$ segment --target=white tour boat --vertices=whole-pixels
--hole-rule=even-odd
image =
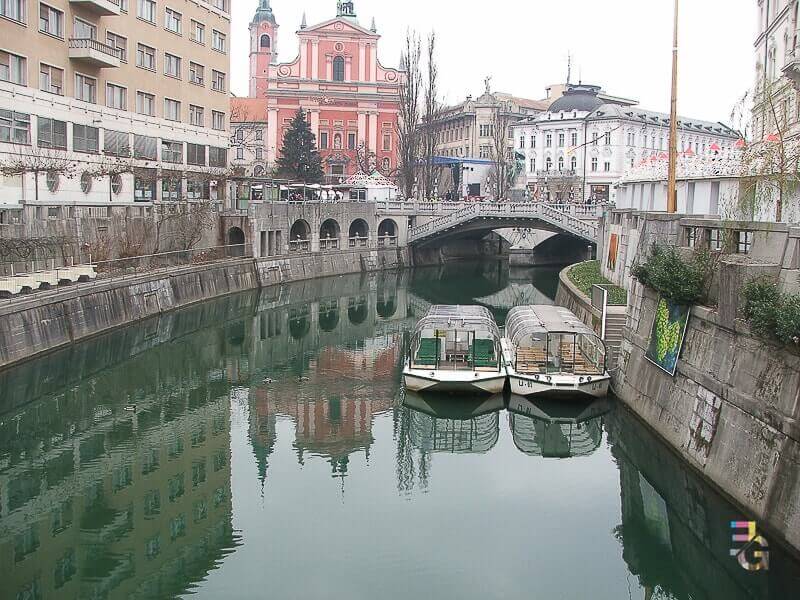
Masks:
[[[418,323],[412,338],[403,373],[405,388],[415,391],[470,392],[498,393],[503,390],[507,377],[502,358],[499,329],[489,310],[479,306],[458,306],[436,305]]]
[[[502,350],[509,378],[511,393],[526,396],[544,395],[553,396],[603,397],[607,395],[610,383],[610,376],[606,369],[606,350],[603,342],[594,331],[566,308],[548,305],[533,305],[514,308],[508,314],[506,322],[506,334],[502,341]]]

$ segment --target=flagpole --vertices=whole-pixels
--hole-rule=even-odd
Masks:
[[[675,0],[672,63],[671,111],[670,116],[669,159],[668,191],[667,202],[667,213],[677,213],[677,99],[678,75],[678,18],[679,0]]]

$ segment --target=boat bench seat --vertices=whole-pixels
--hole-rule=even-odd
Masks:
[[[420,342],[419,348],[414,362],[419,365],[436,365],[440,355],[439,349],[440,347],[440,342],[439,338],[422,338]]]

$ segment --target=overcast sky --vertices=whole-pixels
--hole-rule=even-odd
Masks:
[[[381,38],[378,57],[384,66],[397,67],[405,31],[409,26],[426,35],[434,29],[439,37],[443,100],[449,103],[461,101],[467,94],[480,94],[485,76],[492,75],[492,89],[534,99],[543,98],[545,86],[566,80],[568,53],[573,54],[573,83],[581,76],[583,82],[601,85],[608,93],[638,99],[643,108],[668,112],[669,100],[673,0],[490,0],[354,0],[360,23],[368,28],[374,15]],[[756,0],[681,0],[679,114],[702,119],[729,121],[732,108],[753,82],[755,65],[753,45],[757,26]],[[336,0],[271,0],[280,29],[278,37],[279,61],[293,61],[298,51],[296,35],[304,11],[310,26],[336,16]],[[234,0],[232,30],[232,91],[238,95],[247,95],[248,63],[247,26],[258,5],[258,0]]]

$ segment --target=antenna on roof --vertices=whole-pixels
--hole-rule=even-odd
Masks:
[[[568,53],[567,58],[567,74],[566,83],[569,84],[571,83],[571,76],[572,58],[570,53]]]

